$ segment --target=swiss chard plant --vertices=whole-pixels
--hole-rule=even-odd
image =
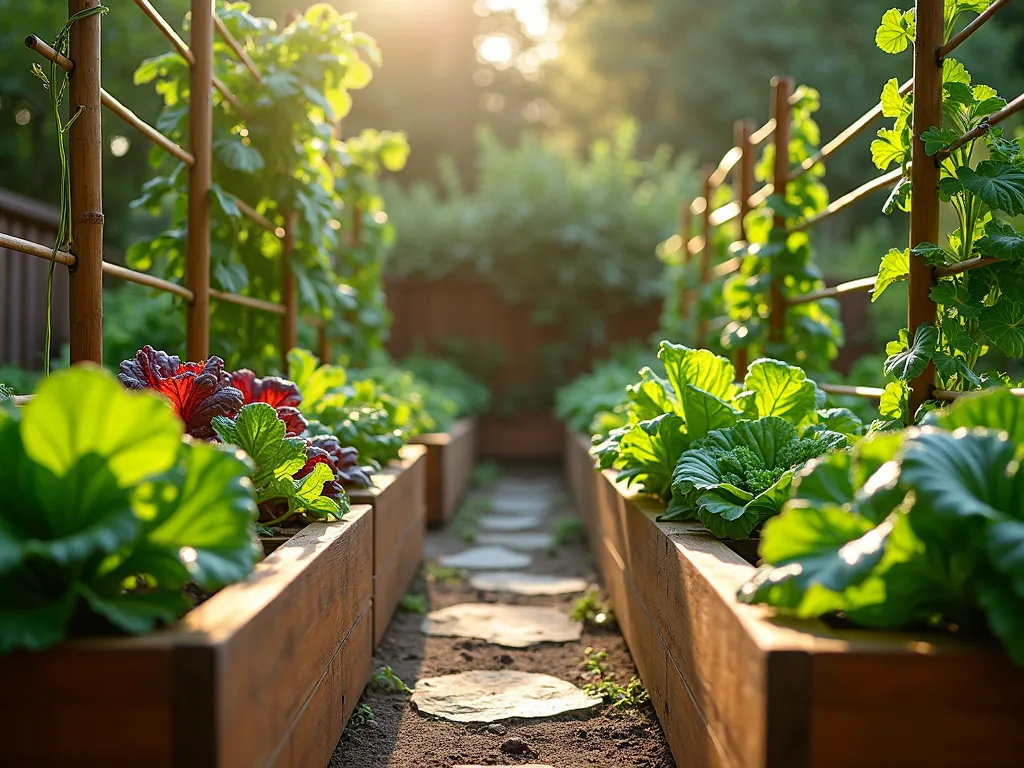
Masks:
[[[366,87],[373,77],[372,65],[381,65],[381,54],[372,38],[353,28],[353,18],[321,2],[284,27],[249,14],[249,3],[217,1],[218,13],[263,76],[259,85],[223,42],[216,42],[215,75],[244,102],[245,115],[216,95],[213,125],[213,179],[211,243],[211,280],[215,289],[281,302],[282,228],[290,223],[293,245],[290,261],[297,284],[302,315],[323,318],[332,337],[344,339],[351,358],[365,361],[381,350],[388,319],[382,292],[381,263],[391,232],[376,181],[382,170],[402,169],[409,150],[404,134],[368,130],[343,140],[336,137],[336,124],[350,112],[352,91]],[[178,280],[184,276],[187,232],[186,221],[187,167],[156,152],[151,156],[160,175],[148,182],[135,205],[157,214],[170,213],[170,226],[157,237],[134,245],[127,254],[130,266]],[[273,347],[265,342],[278,336],[278,319],[273,314],[215,301],[210,319],[213,342],[233,367],[242,360],[267,369],[275,363]],[[165,105],[156,127],[182,145],[187,141],[189,65],[175,52],[144,61],[134,76],[137,84],[152,83]],[[232,192],[278,226],[279,232],[268,231],[242,214]]]
[[[639,485],[641,491],[670,502],[667,519],[691,519],[695,510],[690,487],[673,479],[684,453],[715,432],[771,416],[801,430],[818,431],[831,420],[838,426],[844,419],[850,431],[859,432],[859,422],[847,411],[822,409],[826,396],[801,369],[776,360],[762,359],[752,363],[742,385],[736,382],[733,364],[707,350],[696,350],[662,341],[659,356],[667,376],[660,377],[647,368],[641,371],[642,380],[628,388],[627,425],[610,433],[592,450],[601,468],[618,468],[620,480]]]
[[[991,630],[1019,664],[1024,664],[1024,474],[1019,463],[1024,447],[1024,402],[1003,388],[967,396],[947,410],[928,413],[923,426],[896,433],[880,433],[863,440],[850,452],[835,453],[809,464],[796,478],[794,496],[781,515],[765,524],[760,550],[763,566],[739,592],[741,601],[768,604],[805,618],[839,611],[853,622],[868,627],[893,628],[928,626],[972,631]]]
[[[939,268],[979,259],[989,262],[980,268],[942,277],[930,293],[938,308],[936,323],[920,326],[912,339],[905,329],[887,349],[886,373],[897,379],[888,388],[885,417],[907,419],[908,382],[934,364],[939,389],[963,391],[1005,382],[1005,376],[983,372],[979,359],[994,348],[1011,358],[1024,357],[1024,237],[1010,220],[1024,213],[1024,161],[1018,141],[1005,136],[1001,127],[988,125],[987,118],[1007,105],[992,87],[974,82],[962,63],[948,57],[943,63],[943,124],[922,128],[926,152],[941,164],[940,194],[956,213],[958,226],[943,243],[923,243],[912,254]],[[885,206],[885,213],[909,209],[913,93],[901,95],[897,80],[888,81],[882,93],[883,115],[895,120],[892,128],[881,129],[871,151],[876,165],[882,171],[898,165],[905,174]],[[887,11],[876,36],[879,48],[896,55],[912,48],[916,24],[914,11],[893,10]],[[911,252],[893,248],[882,260],[873,301],[892,285],[909,277]],[[953,35],[962,16],[983,12],[991,0],[946,0],[945,39]],[[983,133],[961,144],[961,136],[987,126]],[[974,152],[982,144],[987,152]]]
[[[820,163],[786,186],[786,195],[771,195],[766,206],[752,212],[745,221],[749,243],[738,274],[727,280],[723,290],[724,303],[730,322],[722,332],[722,343],[726,349],[750,349],[749,357],[766,356],[787,361],[813,372],[827,371],[844,338],[837,301],[830,298],[786,307],[783,324],[776,338],[772,338],[769,322],[773,284],[784,298],[824,288],[823,274],[815,263],[811,240],[804,231],[788,233],[790,229],[828,207],[828,192],[822,181],[824,166]],[[807,87],[797,89],[791,109],[792,131],[789,152],[790,167],[797,167],[815,153],[820,139],[820,131],[813,117],[820,104],[819,92]],[[756,171],[758,181],[771,182],[776,149],[773,143],[767,147]]]
[[[251,536],[256,513],[248,463],[229,447],[183,438],[183,426],[166,402],[150,393],[128,392],[100,369],[80,368],[52,375],[25,409],[0,408],[0,476],[6,497],[0,513],[0,654],[19,648],[38,650],[57,644],[70,634],[104,632],[112,628],[129,633],[144,633],[185,613],[192,605],[183,587],[191,582],[211,591],[246,577],[259,554]]]

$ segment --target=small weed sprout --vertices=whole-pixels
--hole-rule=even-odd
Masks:
[[[364,727],[374,720],[374,713],[372,708],[368,704],[362,703],[356,710],[351,717],[348,726],[352,728],[360,728]]]
[[[585,651],[585,660],[581,665],[582,671],[581,675],[585,681],[583,691],[591,695],[600,696],[604,701],[621,710],[639,708],[649,702],[649,696],[641,681],[633,675],[624,687],[614,680],[615,674],[608,672],[605,662],[607,658],[607,651],[598,651],[589,646]]]
[[[463,572],[458,568],[443,566],[434,561],[428,561],[424,567],[424,577],[429,583],[454,585],[460,583],[463,578]]]
[[[500,473],[500,467],[496,462],[490,461],[486,461],[477,464],[472,473],[472,484],[478,487],[487,487],[492,485],[498,480]]]
[[[575,601],[570,616],[575,621],[580,621],[590,627],[609,627],[615,624],[614,614],[610,606],[602,603],[596,590],[591,590]]]
[[[394,672],[390,666],[383,666],[379,672],[375,673],[372,680],[372,684],[375,689],[381,691],[394,692],[407,695],[413,692]]]
[[[421,594],[405,593],[401,599],[399,606],[401,610],[411,613],[425,614],[427,609],[426,596]]]
[[[573,517],[564,517],[556,520],[552,532],[553,540],[551,549],[556,550],[571,543],[583,543],[585,540],[585,530],[582,522],[579,518]]]

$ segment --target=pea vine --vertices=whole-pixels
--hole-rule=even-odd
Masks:
[[[378,187],[379,173],[403,168],[409,151],[404,134],[368,130],[342,141],[335,129],[352,108],[351,92],[367,86],[382,58],[374,39],[353,28],[353,15],[342,15],[326,4],[318,4],[280,29],[272,20],[252,16],[246,2],[218,2],[218,12],[233,36],[241,42],[263,77],[260,85],[222,42],[215,43],[215,74],[245,105],[244,117],[217,95],[214,100],[211,283],[215,289],[280,302],[283,247],[280,238],[244,216],[228,189],[280,227],[290,212],[294,218],[291,264],[298,287],[301,315],[325,319],[331,337],[341,339],[349,361],[365,362],[381,351],[388,320],[381,282],[380,263],[391,232]],[[170,226],[154,239],[136,244],[127,253],[130,266],[181,280],[186,262],[187,167],[155,152],[152,163],[162,174],[150,181],[133,205],[155,213],[171,210]],[[211,342],[229,364],[275,366],[279,319],[270,313],[215,301],[211,311]],[[156,127],[181,144],[187,139],[189,67],[179,55],[168,53],[143,62],[134,76],[137,84],[152,83],[165,102]]]
[[[1010,383],[1007,375],[980,370],[980,359],[994,349],[1013,359],[1024,355],[1024,237],[1007,218],[1024,214],[1024,159],[1018,142],[1005,136],[1001,127],[988,125],[987,118],[1007,105],[994,88],[975,83],[962,63],[948,57],[942,64],[942,125],[930,127],[922,133],[926,152],[941,164],[940,196],[955,210],[959,226],[949,235],[945,244],[923,243],[912,254],[939,268],[980,258],[993,260],[981,268],[941,277],[929,295],[938,306],[937,323],[920,325],[911,339],[907,329],[902,329],[897,340],[887,344],[886,374],[893,377],[882,403],[882,417],[907,420],[909,383],[934,363],[939,389],[961,391]],[[912,152],[913,94],[901,95],[895,78],[885,85],[882,95],[883,115],[894,120],[893,127],[880,130],[872,146],[873,161],[881,171],[899,164],[905,174],[885,205],[885,212],[908,211],[911,186],[908,168]],[[916,30],[915,12],[892,9],[884,15],[875,39],[880,49],[891,55],[911,50]],[[873,300],[895,283],[909,279],[911,250],[892,249],[882,260]],[[951,38],[963,14],[984,12],[992,0],[945,0],[945,40]],[[987,147],[987,159],[973,159],[979,141]],[[961,137],[977,129],[980,136],[961,142]]]
[[[833,298],[787,307],[780,338],[772,340],[769,333],[770,291],[774,283],[786,298],[824,288],[823,275],[814,262],[814,253],[809,236],[804,232],[786,233],[795,225],[824,210],[828,204],[828,192],[822,181],[825,169],[819,164],[787,185],[785,195],[772,195],[764,207],[752,212],[745,221],[749,245],[742,260],[740,272],[727,280],[723,289],[724,302],[730,322],[722,333],[722,345],[729,350],[748,348],[750,360],[763,356],[787,361],[811,371],[825,371],[837,355],[843,336],[838,304]],[[802,86],[796,93],[792,108],[792,131],[789,152],[790,167],[796,167],[814,154],[820,141],[820,129],[812,117],[821,104],[818,91]],[[776,148],[771,144],[766,147],[755,173],[760,182],[770,182]],[[781,217],[784,226],[775,226],[775,216]]]

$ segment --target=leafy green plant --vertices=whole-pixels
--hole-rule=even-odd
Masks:
[[[590,627],[610,627],[615,625],[616,621],[612,608],[608,605],[601,602],[599,598],[599,593],[595,590],[589,590],[586,594],[577,599],[574,603],[570,613],[570,619],[581,622]]]
[[[289,226],[293,247],[289,259],[297,283],[301,313],[324,319],[332,336],[345,339],[350,359],[365,361],[380,351],[388,319],[381,286],[382,251],[392,235],[376,182],[382,169],[399,170],[404,166],[409,147],[403,134],[367,130],[343,141],[335,138],[335,124],[350,112],[352,91],[365,87],[373,78],[372,64],[381,65],[381,54],[371,37],[353,28],[351,15],[342,15],[325,3],[316,4],[290,24],[279,27],[271,20],[250,16],[248,2],[217,2],[218,13],[262,73],[262,87],[254,88],[248,69],[219,43],[214,73],[235,94],[253,94],[245,101],[246,118],[223,100],[215,100],[213,127],[214,188],[212,197],[211,262],[213,288],[280,302],[283,247],[280,236],[245,217],[228,191],[240,193],[246,203],[280,227]],[[172,211],[169,228],[156,237],[133,245],[127,254],[130,266],[180,280],[185,269],[187,172],[184,164],[154,153],[155,167],[162,173],[147,183],[135,206],[153,212]],[[279,320],[274,315],[216,301],[211,316],[212,341],[234,368],[242,359],[268,370],[275,362],[275,350],[266,341],[277,337]],[[165,104],[156,128],[183,145],[187,134],[188,64],[175,52],[144,61],[135,74],[135,84],[152,83]]]
[[[988,628],[1019,664],[1024,664],[1024,512],[1024,493],[1019,459],[1024,449],[1024,403],[1004,389],[966,396],[947,410],[929,412],[925,425],[897,433],[880,433],[863,440],[850,452],[839,452],[810,463],[796,478],[794,496],[780,516],[766,523],[759,553],[765,564],[738,595],[744,602],[769,604],[800,616],[815,616],[840,611],[853,622],[869,627],[935,626],[969,631]]]
[[[60,642],[72,631],[144,633],[185,613],[191,604],[182,587],[191,582],[211,591],[246,577],[259,554],[251,536],[255,510],[247,463],[228,448],[182,438],[183,426],[165,402],[149,393],[129,393],[104,371],[82,367],[52,375],[25,409],[0,408],[0,476],[7,496],[0,515],[0,654],[17,648],[42,649]]]
[[[367,703],[361,703],[348,721],[347,727],[356,728],[360,728],[364,727],[374,720],[375,715],[373,709]]]
[[[426,595],[420,594],[407,593],[402,596],[399,605],[400,609],[406,612],[421,614],[425,614],[427,609]]]
[[[491,403],[490,391],[484,383],[452,361],[442,357],[415,354],[405,357],[400,364],[402,369],[409,372],[422,388],[426,384],[427,390],[425,395],[427,411],[436,423],[437,431],[447,431],[454,419],[486,413]]]
[[[847,436],[826,430],[810,430],[802,438],[793,424],[779,417],[769,416],[755,421],[741,423],[729,428],[714,431],[692,444],[691,448],[683,453],[673,474],[673,497],[678,501],[671,519],[697,518],[714,534],[720,538],[745,539],[764,521],[778,514],[787,500],[795,470],[811,459],[847,445]]]
[[[943,124],[922,131],[926,152],[941,164],[940,196],[955,210],[959,226],[943,244],[923,243],[912,254],[937,268],[980,258],[993,260],[985,267],[940,278],[930,295],[938,306],[937,323],[920,326],[911,339],[905,328],[887,348],[886,372],[897,379],[889,388],[886,417],[907,420],[916,415],[907,412],[908,382],[934,364],[939,389],[961,391],[1006,382],[1005,376],[979,371],[979,359],[994,348],[1013,358],[1024,356],[1024,295],[1018,288],[1024,275],[1024,237],[1009,220],[1024,213],[1024,162],[1018,142],[1005,136],[1002,128],[990,126],[980,135],[952,149],[962,136],[987,125],[987,118],[1007,105],[990,86],[972,83],[971,75],[961,63],[949,57],[943,61]],[[887,82],[882,95],[883,114],[895,120],[893,128],[882,129],[872,147],[873,160],[882,171],[895,164],[904,168],[904,176],[886,205],[885,213],[909,207],[913,94],[900,95],[897,79]],[[915,11],[900,12],[894,9],[884,15],[876,40],[881,50],[895,55],[910,48],[916,28]],[[892,249],[882,259],[873,300],[879,298],[891,285],[909,278],[911,251]],[[945,37],[948,41],[963,14],[983,12],[991,0],[949,0],[945,6]],[[974,160],[976,147],[983,142],[987,149],[987,159]]]
[[[383,666],[380,670],[373,675],[372,684],[375,689],[382,691],[398,693],[408,695],[413,692],[392,669],[390,666]]]
[[[460,583],[463,579],[463,571],[455,567],[443,566],[435,561],[427,561],[423,567],[424,577],[428,582],[452,585]]]
[[[624,687],[614,680],[615,674],[609,672],[605,663],[608,655],[606,650],[598,651],[589,646],[585,650],[585,660],[581,666],[584,680],[583,690],[590,695],[600,696],[605,702],[613,705],[618,709],[632,709],[641,707],[649,703],[649,695],[640,680],[634,675]]]
[[[730,322],[722,333],[722,345],[729,350],[748,348],[750,358],[765,356],[783,360],[814,372],[827,370],[844,340],[836,300],[826,299],[786,307],[782,326],[774,338],[769,327],[769,311],[782,311],[771,307],[771,291],[776,289],[784,298],[824,288],[822,271],[815,263],[811,241],[806,232],[788,232],[792,227],[823,211],[828,206],[828,192],[822,181],[825,166],[819,164],[786,186],[785,196],[772,195],[764,207],[754,211],[745,220],[749,245],[742,260],[739,273],[726,281],[723,292],[725,306]],[[812,116],[820,106],[820,94],[811,88],[801,87],[796,91],[792,109],[792,132],[789,148],[790,166],[798,166],[816,153],[820,131]],[[760,182],[771,183],[776,147],[768,145],[755,173]]]
[[[742,386],[735,382],[735,369],[729,361],[710,352],[662,342],[659,355],[666,373],[665,379],[647,369],[641,371],[642,381],[628,388],[627,426],[613,431],[592,450],[602,468],[619,468],[619,479],[639,486],[642,491],[670,502],[669,516],[691,514],[686,501],[673,492],[673,474],[682,455],[697,441],[713,432],[765,417],[776,417],[802,429],[820,424],[839,415],[822,409],[826,396],[801,369],[776,360],[761,359],[751,364]],[[844,416],[854,422],[852,428],[857,429],[855,417],[845,411]]]
[[[604,433],[626,425],[625,406],[626,402],[625,389],[642,368],[658,369],[658,359],[646,347],[634,345],[617,348],[610,359],[595,364],[591,372],[579,377],[556,393],[555,406],[555,415],[576,431],[582,433]]]
[[[477,487],[488,487],[495,484],[500,476],[501,471],[499,465],[494,461],[481,461],[474,466],[472,474],[472,484]]]

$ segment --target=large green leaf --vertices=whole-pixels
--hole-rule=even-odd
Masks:
[[[664,413],[678,412],[679,406],[673,400],[669,390],[671,385],[656,374],[649,368],[645,367],[640,371],[641,381],[629,386],[626,390],[627,396],[631,404],[630,410],[635,418],[642,421],[652,419]]]
[[[667,377],[678,397],[681,397],[686,385],[690,384],[727,402],[732,402],[739,390],[735,383],[735,370],[731,362],[707,350],[697,350],[663,341],[659,350],[659,358],[664,365]]]
[[[909,347],[887,358],[884,365],[884,372],[897,378],[902,381],[908,381],[915,378],[925,371],[935,352],[938,336],[937,330],[934,325],[926,323],[919,326]]]
[[[706,436],[709,432],[735,425],[743,413],[725,401],[697,388],[691,384],[687,384],[682,393],[682,403],[686,418],[686,432],[689,439],[693,440]]]
[[[631,484],[638,483],[645,492],[667,500],[671,492],[673,469],[689,442],[683,431],[683,419],[672,412],[636,425],[621,438],[617,466],[625,467],[618,476]]]
[[[776,416],[796,425],[800,424],[816,410],[816,384],[808,379],[805,372],[800,368],[776,360],[762,359],[751,364],[744,383],[745,389],[754,392],[757,412],[760,417]]]
[[[304,440],[300,438],[286,438],[286,425],[278,416],[275,408],[267,403],[252,403],[242,407],[234,420],[220,416],[214,418],[212,424],[218,435],[226,442],[239,447],[251,457],[255,464],[253,482],[257,489],[265,487],[273,481],[289,478],[302,468],[306,461]]]
[[[902,12],[896,8],[886,11],[876,32],[876,44],[883,52],[891,54],[903,53],[913,43],[916,32],[915,12],[911,11]]]
[[[325,396],[345,385],[347,378],[345,369],[331,365],[320,365],[320,361],[308,350],[296,348],[287,352],[288,366],[288,378],[296,384],[303,396],[300,408],[304,414],[315,416],[322,411],[322,401]]]
[[[246,143],[239,136],[224,136],[214,141],[212,147],[215,158],[227,168],[247,174],[255,174],[264,168],[264,159],[258,150]]]
[[[985,236],[977,242],[976,247],[979,253],[987,257],[1011,260],[1019,260],[1024,259],[1024,237],[1010,224],[1000,219],[993,219],[986,225]]]
[[[925,419],[925,424],[933,424],[951,432],[961,428],[971,429],[980,427],[1006,432],[1010,440],[1018,447],[1024,445],[1024,399],[1018,397],[1005,388],[995,388],[983,392],[973,393],[960,398],[946,409],[932,411]]]
[[[909,275],[909,250],[892,249],[883,258],[879,269],[878,278],[872,296],[872,302],[876,301],[884,292],[887,288],[897,282],[906,280]]]
[[[983,309],[980,315],[979,324],[980,329],[996,347],[1012,358],[1018,358],[1024,356],[1024,307],[1005,297],[994,306]]]
[[[994,567],[1009,579],[1019,598],[1024,599],[1024,520],[1012,519],[996,523],[988,528],[985,535],[985,544]]]
[[[982,308],[981,302],[973,300],[968,291],[960,282],[946,280],[938,283],[930,292],[930,298],[937,304],[945,308],[947,312],[952,309],[963,318],[972,319],[977,319],[981,312]]]
[[[1024,215],[1024,170],[1014,164],[986,160],[979,163],[976,169],[965,167],[958,170],[959,183],[968,191],[977,196],[982,202],[995,209],[1017,216]]]
[[[1001,577],[988,576],[979,580],[975,590],[977,601],[984,611],[988,624],[992,631],[1002,642],[1012,659],[1019,665],[1024,665],[1024,600],[1014,588]]]

